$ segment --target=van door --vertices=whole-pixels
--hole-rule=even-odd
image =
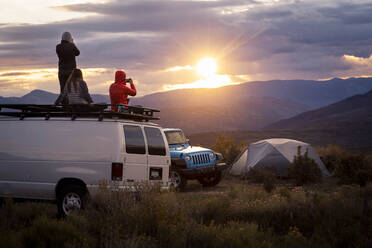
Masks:
[[[145,143],[143,132],[141,127],[137,125],[123,124],[124,140],[123,162],[124,174],[124,178],[125,182],[135,182],[146,181],[148,177],[147,157]]]
[[[151,181],[162,181],[167,182],[169,177],[169,167],[170,161],[169,150],[166,145],[165,141],[165,137],[163,133],[159,128],[153,127],[144,127],[145,135],[147,143],[148,156],[149,178],[147,178]]]

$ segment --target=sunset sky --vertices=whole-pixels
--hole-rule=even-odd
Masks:
[[[59,42],[64,31],[70,31],[81,54],[77,59],[78,67],[82,69],[91,93],[100,93],[107,94],[117,69],[124,69],[129,77],[133,78],[141,95],[166,90],[195,87],[215,87],[257,80],[286,79],[325,79],[335,77],[372,76],[372,1],[362,0],[335,0],[331,1],[321,0],[224,0],[216,1],[134,0],[116,1],[88,0],[84,1],[74,0],[55,1],[33,0],[0,0],[0,96],[20,96],[34,89],[41,89],[57,93],[59,88],[55,47]]]

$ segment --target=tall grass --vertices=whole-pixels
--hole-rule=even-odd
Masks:
[[[371,241],[372,225],[372,184],[363,189],[355,185],[339,186],[335,185],[325,190],[318,186],[296,187],[290,188],[279,186],[269,194],[259,185],[248,184],[244,181],[237,182],[232,179],[212,190],[182,193],[172,192],[161,192],[155,189],[144,188],[136,194],[126,191],[111,191],[103,189],[97,196],[92,197],[87,209],[62,220],[57,219],[54,205],[42,203],[16,203],[11,200],[6,200],[0,210],[0,247],[174,247],[368,247]]]

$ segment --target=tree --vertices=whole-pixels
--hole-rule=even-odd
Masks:
[[[289,177],[294,179],[297,185],[301,185],[309,183],[313,183],[319,181],[321,178],[321,171],[314,159],[308,157],[308,150],[303,154],[305,155],[301,155],[301,146],[298,146],[297,156],[294,157],[294,161],[292,162],[288,168],[288,175]]]

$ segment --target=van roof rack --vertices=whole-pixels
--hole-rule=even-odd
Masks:
[[[22,120],[27,117],[44,117],[46,121],[53,117],[68,117],[74,120],[77,118],[97,118],[100,122],[104,119],[123,119],[139,121],[159,120],[159,118],[154,116],[154,112],[160,112],[159,110],[147,108],[140,106],[135,106],[111,104],[107,104],[84,105],[55,105],[25,104],[0,104],[0,116],[7,116],[18,117]],[[120,112],[114,112],[109,110],[108,106],[118,106],[125,107],[125,110]],[[2,111],[5,109],[11,109],[17,111]]]

